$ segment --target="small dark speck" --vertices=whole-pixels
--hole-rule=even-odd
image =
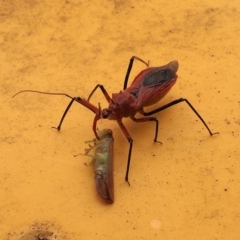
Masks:
[[[151,155],[155,157],[155,154]]]
[[[225,122],[228,124],[230,124],[230,121],[227,119],[225,119]]]
[[[228,191],[226,187],[224,190],[224,191]]]

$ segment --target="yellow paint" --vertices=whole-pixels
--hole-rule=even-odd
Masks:
[[[157,239],[168,240],[177,239],[232,240],[239,239],[240,203],[240,164],[239,153],[240,105],[239,62],[240,56],[239,27],[240,1],[153,1],[78,1],[74,0],[58,1],[1,1],[0,3],[0,100],[1,104],[0,127],[0,239],[14,240],[20,238],[27,230],[47,228],[61,239],[77,240],[82,239],[132,239]],[[98,124],[99,129],[112,128],[115,140],[115,161],[114,165],[115,201],[113,205],[104,205],[99,199],[95,190],[93,168],[83,165],[90,160],[82,156],[73,158],[73,154],[84,153],[85,141],[94,138],[91,128],[93,114],[78,104],[74,104],[63,125],[61,133],[50,128],[57,125],[69,99],[63,97],[26,93],[11,99],[12,95],[21,90],[28,89],[56,92],[65,92],[73,96],[87,97],[92,88],[98,83],[104,84],[109,92],[118,92],[122,87],[129,59],[132,55],[136,55],[156,66],[163,65],[174,59],[179,61],[178,79],[176,84],[158,106],[180,97],[186,97],[201,114],[213,131],[219,131],[221,135],[210,137],[203,126],[186,104],[182,103],[156,115],[160,121],[159,139],[163,145],[153,143],[154,127],[151,123],[137,124],[128,119],[124,121],[134,140],[130,177],[131,188],[124,182],[128,145],[115,122],[103,120]],[[99,91],[91,101],[106,108],[106,102]],[[131,79],[144,68],[142,62],[135,62]]]

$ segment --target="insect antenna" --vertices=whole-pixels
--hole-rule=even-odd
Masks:
[[[67,96],[69,98],[74,99],[74,97],[72,97],[69,95],[65,93],[58,93],[48,92],[33,90],[24,90],[20,91],[13,95],[12,98],[13,98],[19,94],[22,93],[27,92],[31,92],[43,94],[52,95],[58,95]]]

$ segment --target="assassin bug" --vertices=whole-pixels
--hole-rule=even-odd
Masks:
[[[134,55],[130,60],[124,83],[123,90],[118,93],[113,93],[111,98],[103,85],[99,84],[92,91],[87,100],[77,97],[71,97],[66,94],[59,94],[72,98],[65,111],[56,130],[60,130],[63,121],[73,102],[76,101],[88,108],[96,114],[93,123],[93,130],[97,138],[99,138],[96,129],[97,121],[101,118],[107,118],[111,120],[116,120],[129,144],[128,159],[125,180],[129,183],[128,179],[133,141],[128,131],[122,122],[122,118],[129,117],[134,121],[139,123],[151,121],[155,122],[155,133],[154,142],[160,142],[157,140],[159,123],[156,117],[151,117],[149,116],[182,102],[186,102],[188,105],[201,121],[207,129],[210,135],[218,134],[218,132],[213,133],[200,115],[186,98],[180,98],[149,112],[145,112],[143,108],[154,104],[162,99],[176,82],[177,78],[178,63],[176,60],[172,61],[166,65],[158,67],[148,67],[149,64]],[[93,105],[89,102],[91,97],[99,87],[109,104],[108,108],[102,110]],[[136,76],[131,85],[127,88],[128,79],[135,59],[136,59],[144,63],[148,68],[144,69]],[[139,113],[146,117],[140,118],[135,118],[136,113]],[[56,92],[55,95],[59,95]],[[24,92],[29,90],[25,90]]]
[[[103,129],[102,131],[98,130],[97,133],[99,137],[99,139],[95,139],[91,141],[87,141],[86,143],[90,143],[93,142],[95,146],[90,146],[90,148],[86,150],[85,155],[92,157],[92,163],[94,167],[95,173],[95,183],[97,191],[100,197],[106,202],[110,204],[114,203],[114,195],[113,172],[113,162],[114,154],[113,150],[114,146],[114,141],[112,131],[109,129]],[[89,154],[89,152],[94,149],[95,149],[95,154],[93,155]]]
[[[123,87],[123,90],[118,93],[113,93],[111,98],[103,85],[97,84],[88,97],[88,101],[99,87],[109,104],[108,108],[103,109],[96,114],[93,124],[93,130],[96,136],[96,122],[101,118],[112,120],[116,120],[129,144],[130,144],[129,148],[127,168],[125,178],[125,180],[129,183],[128,179],[133,141],[128,131],[122,122],[122,118],[130,117],[134,121],[139,123],[151,121],[155,122],[155,131],[154,142],[160,142],[157,140],[159,123],[156,117],[149,117],[149,116],[182,102],[186,102],[188,105],[201,121],[207,129],[210,135],[218,134],[218,132],[213,133],[200,115],[186,98],[180,98],[149,112],[145,112],[143,108],[154,104],[161,100],[168,92],[175,83],[177,79],[178,61],[174,60],[166,65],[158,67],[148,67],[150,65],[143,60],[135,56],[133,56],[130,60]],[[143,70],[136,76],[131,85],[127,88],[128,79],[135,59],[136,59],[142,62],[149,68]],[[59,130],[61,129],[61,125],[67,113],[73,102],[73,99],[66,109],[57,128]],[[139,113],[146,117],[140,118],[135,118],[136,113]]]

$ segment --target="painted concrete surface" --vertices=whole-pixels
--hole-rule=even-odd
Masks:
[[[1,106],[0,127],[0,238],[7,240],[23,239],[29,231],[31,239],[98,239],[155,239],[168,240],[179,239],[230,240],[239,239],[240,201],[240,160],[239,156],[240,108],[240,86],[238,78],[240,53],[239,32],[240,1],[174,1],[87,1],[18,1],[0,0],[0,102]],[[57,126],[70,99],[62,96],[53,96],[31,93],[23,93],[11,98],[16,92],[27,89],[52,92],[63,92],[73,96],[87,97],[96,84],[103,84],[110,94],[119,92],[122,88],[129,60],[133,54],[149,61],[151,66],[161,66],[175,59],[179,61],[178,79],[175,85],[162,101],[148,109],[153,109],[180,97],[187,98],[202,116],[212,131],[221,133],[211,137],[197,117],[184,102],[155,115],[160,120],[159,139],[162,145],[153,142],[154,123],[137,124],[126,118],[124,122],[134,141],[129,179],[131,187],[124,180],[127,162],[128,146],[116,122],[102,119],[98,124],[99,129],[108,128],[112,129],[115,141],[114,162],[115,202],[111,205],[103,204],[95,189],[93,168],[89,165],[91,159],[81,155],[73,157],[87,149],[85,141],[93,139],[92,125],[94,114],[76,102],[72,107],[59,133],[50,127]],[[103,108],[107,107],[107,103],[99,90],[92,99],[92,103]],[[145,67],[141,62],[135,62],[130,77],[131,81]]]

